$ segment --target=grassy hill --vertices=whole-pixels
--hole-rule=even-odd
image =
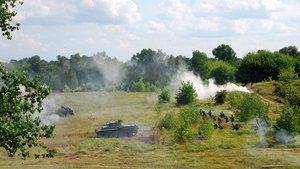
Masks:
[[[156,136],[152,129],[158,121],[160,117],[159,112],[163,114],[169,112],[178,112],[183,107],[177,107],[172,103],[157,107],[157,99],[158,93],[98,92],[94,92],[86,93],[83,92],[79,93],[68,93],[56,94],[64,97],[64,105],[71,107],[74,111],[75,115],[64,118],[62,122],[55,127],[56,138],[52,140],[47,140],[47,144],[57,150],[57,154],[55,158],[51,159],[34,159],[32,158],[22,161],[17,158],[11,158],[7,157],[4,151],[1,151],[0,158],[0,168],[108,168],[176,168],[180,169],[185,168],[260,168],[266,165],[284,165],[285,168],[299,168],[300,146],[298,142],[291,145],[272,145],[272,140],[267,142],[270,144],[266,147],[260,145],[260,137],[250,124],[244,124],[244,127],[238,131],[227,129],[222,130],[216,129],[211,139],[205,141],[196,139],[190,143],[184,144],[165,144],[156,142]],[[131,138],[97,138],[94,131],[98,125],[121,118],[125,123],[136,124],[140,127],[139,133],[135,136]],[[200,101],[196,106],[206,110],[213,109],[214,113],[218,113],[227,109],[226,105],[214,107],[212,100]],[[252,90],[275,102],[271,95],[266,94],[270,93],[269,84],[265,84],[254,84]]]

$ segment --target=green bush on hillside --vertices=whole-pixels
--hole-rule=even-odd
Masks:
[[[229,97],[229,102],[230,104],[233,108],[235,112],[236,117],[241,121],[245,122],[251,120],[255,118],[261,118],[268,119],[268,114],[269,108],[267,104],[262,102],[255,94],[250,94],[246,93],[236,97]]]
[[[158,128],[161,129],[166,128],[164,129],[170,130],[175,128],[176,124],[176,118],[173,113],[167,113],[167,115],[166,113],[164,117],[158,124]]]
[[[215,96],[215,102],[217,105],[221,105],[224,104],[224,103],[226,99],[226,92],[227,91],[223,90],[218,92],[217,93]]]
[[[177,105],[186,105],[192,103],[196,101],[197,95],[196,90],[194,88],[192,83],[188,81],[189,82],[182,82],[181,85],[182,85],[179,89],[179,91],[176,96]]]
[[[284,129],[285,130],[294,135],[299,134],[300,134],[300,109],[298,106],[292,107],[290,106],[286,106],[283,111],[281,115],[276,121],[275,129],[278,130]]]
[[[159,101],[159,103],[163,103],[170,102],[171,98],[171,94],[170,91],[165,89],[165,91],[164,89],[158,97]]]

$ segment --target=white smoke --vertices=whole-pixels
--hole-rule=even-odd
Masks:
[[[268,135],[266,134],[272,130],[272,129],[266,121],[267,120],[255,120],[257,121],[253,121],[252,124],[257,130],[256,131],[257,135],[259,138],[260,147],[268,147],[268,144],[266,136]]]
[[[112,59],[107,56],[105,52],[101,52],[94,55],[93,58],[99,71],[100,71],[103,77],[105,87],[112,85],[119,84],[123,79],[125,75],[125,73],[126,72],[122,71],[122,64],[119,63],[117,59],[114,58]]]
[[[294,136],[289,133],[285,130],[281,130],[277,131],[275,135],[276,141],[277,142],[283,144],[288,144],[294,142],[295,140]]]
[[[41,119],[42,123],[46,125],[53,124],[58,124],[62,123],[62,118],[58,115],[53,113],[56,111],[63,105],[63,98],[60,96],[53,94],[51,95],[50,95],[46,98],[43,101],[43,105],[42,103],[43,109],[38,115]]]
[[[182,70],[178,72],[178,73],[171,84],[171,88],[173,88],[177,90],[180,86],[182,81],[185,82],[186,82],[190,81],[193,85],[198,95],[198,99],[207,99],[215,96],[217,92],[224,90],[229,91],[240,91],[248,93],[250,93],[250,91],[245,87],[239,86],[233,83],[229,83],[222,85],[217,85],[215,84],[213,79],[209,79],[207,84],[204,83],[201,78],[195,75],[191,72],[189,72],[185,70]]]

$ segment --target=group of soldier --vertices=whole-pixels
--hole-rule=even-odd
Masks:
[[[206,119],[210,119],[214,122],[213,123],[215,129],[224,129],[224,123],[231,123],[231,125],[230,125],[232,130],[239,130],[240,128],[241,127],[237,124],[234,124],[235,120],[234,116],[232,114],[228,117],[225,113],[222,112],[221,111],[219,115],[215,116],[210,109],[207,114],[204,110],[200,109],[199,111],[199,115],[205,120]]]

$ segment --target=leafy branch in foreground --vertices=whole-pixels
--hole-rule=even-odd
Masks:
[[[42,109],[42,102],[45,97],[50,94],[50,89],[42,84],[37,77],[30,81],[25,73],[8,72],[3,65],[0,65],[0,77],[1,78],[0,89],[0,147],[4,148],[7,152],[9,157],[13,157],[17,153],[23,159],[30,156],[29,148],[38,147],[45,150],[41,153],[35,154],[35,157],[53,157],[55,153],[55,150],[48,148],[42,141],[43,138],[53,138],[54,125],[43,125],[37,113],[39,113]]]
[[[17,15],[17,12],[13,10],[12,10],[16,5],[17,1],[21,6],[23,3],[24,2],[17,0],[1,0],[0,3],[0,28],[2,32],[2,35],[6,37],[8,40],[12,39],[12,35],[11,34],[14,30],[18,30],[20,25],[20,23],[12,23],[12,19]]]

